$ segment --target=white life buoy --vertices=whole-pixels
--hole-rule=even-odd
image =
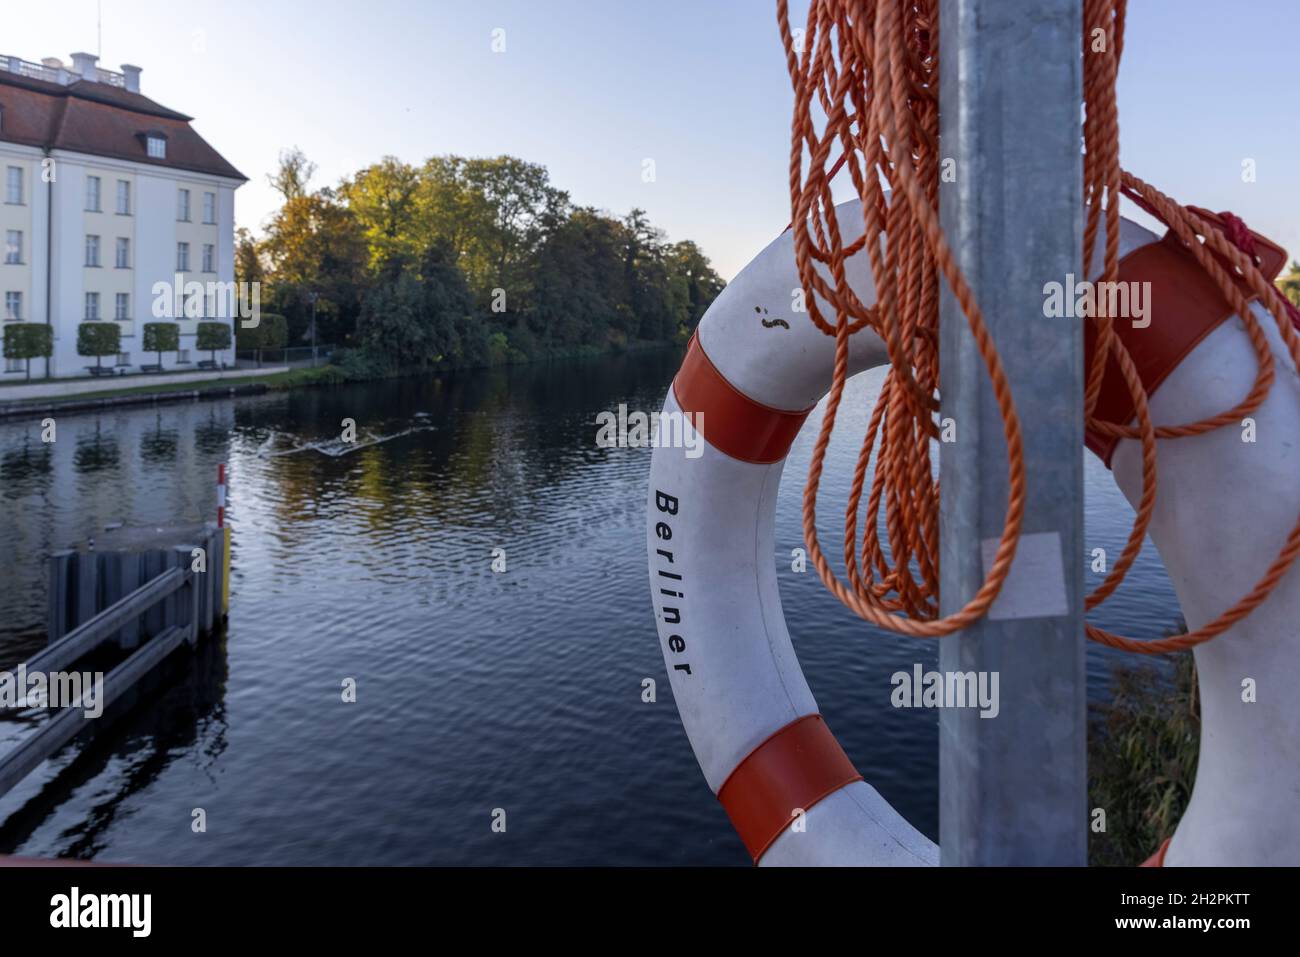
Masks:
[[[792,648],[778,594],[773,521],[784,459],[804,419],[831,385],[834,341],[793,308],[791,291],[800,287],[789,230],[769,245],[725,288],[703,318],[662,409],[670,421],[685,411],[701,442],[658,443],[652,458],[647,515],[649,574],[660,642],[680,715],[706,781],[722,802],[755,862],[767,865],[937,865],[938,848],[894,810],[857,772],[824,723]],[[1166,863],[1300,863],[1300,829],[1294,828],[1300,786],[1300,711],[1291,695],[1300,680],[1294,633],[1300,618],[1300,574],[1294,567],[1267,601],[1238,625],[1196,650],[1204,718],[1200,771],[1191,804],[1170,846]],[[1249,590],[1276,554],[1300,506],[1300,395],[1294,368],[1271,319],[1263,322],[1278,364],[1278,383],[1255,417],[1258,442],[1244,455],[1232,429],[1159,444],[1159,500],[1150,531],[1175,584],[1189,628],[1207,622]],[[1220,321],[1213,330],[1190,339],[1150,403],[1156,425],[1193,421],[1237,403],[1254,381],[1257,365],[1240,320]],[[1115,477],[1132,503],[1141,495],[1140,443],[1123,439],[1112,452]],[[887,363],[885,345],[867,328],[850,339],[850,375]],[[875,302],[867,257],[860,253],[848,261],[849,281],[863,304]],[[1121,256],[1161,242],[1155,234],[1125,220],[1121,233]],[[861,236],[862,218],[855,200],[836,209],[846,246]],[[1277,692],[1269,704],[1241,707],[1241,680],[1247,676]],[[1290,831],[1262,836],[1259,815]],[[1243,814],[1255,823],[1248,827],[1224,826]],[[1287,764],[1276,789],[1261,786],[1278,778],[1278,762]]]

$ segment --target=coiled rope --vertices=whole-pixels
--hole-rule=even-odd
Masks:
[[[1026,474],[1019,420],[1004,369],[977,302],[952,254],[939,222],[938,0],[813,0],[798,45],[790,25],[787,0],[777,0],[778,23],[794,92],[790,181],[795,256],[810,320],[836,342],[834,372],[803,495],[803,530],[810,557],[826,587],[861,618],[883,629],[919,637],[947,636],[986,614],[1008,575],[1015,554],[1024,513]],[[1084,0],[1084,98],[1085,276],[1091,274],[1091,259],[1103,215],[1106,223],[1102,281],[1119,279],[1119,197],[1124,194],[1171,227],[1242,319],[1259,364],[1254,386],[1236,406],[1196,423],[1155,427],[1135,364],[1113,329],[1113,316],[1098,316],[1095,354],[1085,380],[1085,416],[1088,428],[1103,436],[1135,439],[1141,442],[1143,487],[1131,534],[1108,575],[1086,600],[1091,611],[1118,588],[1139,553],[1156,505],[1156,440],[1196,435],[1239,422],[1262,405],[1276,374],[1267,339],[1234,275],[1272,314],[1291,357],[1300,368],[1300,341],[1289,319],[1293,308],[1256,266],[1249,229],[1229,214],[1220,227],[1120,168],[1116,88],[1127,0]],[[962,608],[941,618],[938,603],[939,485],[931,465],[931,440],[937,438],[939,276],[953,292],[983,360],[1001,416],[1008,455],[1008,498],[1002,535],[983,584]],[[816,495],[848,375],[848,338],[867,327],[886,344],[890,364],[857,459],[845,515],[845,583],[833,573],[817,539]],[[1087,637],[1109,646],[1148,654],[1186,649],[1211,639],[1245,617],[1264,600],[1300,554],[1300,519],[1272,564],[1250,592],[1212,622],[1188,634],[1157,640],[1135,641],[1088,624]],[[1094,417],[1108,355],[1114,357],[1135,405],[1136,425],[1115,425]],[[849,245],[842,241],[830,184],[843,167],[862,201],[864,235]],[[846,281],[846,260],[866,249],[878,299],[867,308]],[[862,499],[874,451],[875,464],[864,512]],[[830,304],[833,320],[824,315],[819,302]],[[865,515],[858,552],[859,514]]]

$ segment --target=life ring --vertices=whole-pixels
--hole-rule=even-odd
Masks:
[[[703,317],[663,405],[667,422],[685,413],[704,441],[684,448],[657,442],[650,470],[647,516],[649,575],[660,643],[680,716],[707,783],[719,798],[755,863],[766,865],[936,865],[939,848],[899,815],[858,773],[821,718],[792,647],[778,594],[773,520],[784,460],[804,420],[831,385],[834,342],[794,308],[792,292],[800,287],[790,230],[768,245],[722,292]],[[1196,651],[1203,719],[1200,772],[1189,807],[1166,852],[1165,863],[1300,863],[1300,834],[1294,826],[1300,784],[1300,710],[1290,700],[1300,677],[1295,631],[1300,618],[1300,572],[1293,568],[1255,613]],[[1159,444],[1158,504],[1150,530],[1175,586],[1189,628],[1208,622],[1252,587],[1279,548],[1300,507],[1300,385],[1272,320],[1262,319],[1278,368],[1278,383],[1254,416],[1258,442],[1243,456],[1240,435],[1228,429]],[[1256,379],[1256,360],[1240,320],[1175,295],[1186,277],[1173,274],[1167,306],[1189,310],[1145,329],[1139,370],[1155,392],[1149,405],[1156,425],[1194,421],[1236,404]],[[1127,267],[1160,272],[1172,249],[1153,233],[1125,219],[1119,249]],[[1108,461],[1123,492],[1134,504],[1141,495],[1140,442],[1108,443],[1093,436],[1088,444]],[[850,375],[886,364],[886,348],[876,334],[865,328],[850,339]],[[848,279],[863,303],[875,302],[867,257],[861,252],[848,261]],[[860,237],[863,220],[856,200],[836,208],[845,246]],[[1242,707],[1241,681],[1250,676],[1260,684],[1258,704]],[[1286,762],[1285,781],[1266,789],[1264,780],[1278,781],[1279,757]],[[1110,410],[1127,422],[1122,398]]]

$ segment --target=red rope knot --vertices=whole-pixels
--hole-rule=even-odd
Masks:
[[[1224,225],[1223,230],[1227,239],[1248,256],[1258,265],[1259,259],[1253,234],[1242,219],[1229,211],[1222,211],[1219,215]]]
[[[1241,218],[1228,211],[1218,213],[1223,225],[1225,237],[1244,253],[1250,256],[1255,264],[1259,265],[1261,261],[1257,253],[1254,235]],[[1296,328],[1300,330],[1300,309],[1283,295],[1281,298],[1289,318]]]

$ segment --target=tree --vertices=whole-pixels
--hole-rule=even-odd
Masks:
[[[464,279],[454,264],[454,251],[444,241],[435,241],[424,252],[416,268],[407,264],[402,256],[395,256],[386,263],[375,286],[366,297],[358,326],[358,338],[364,351],[383,368],[394,370],[425,367],[449,360],[461,361],[465,358],[465,337],[472,315],[472,300]]]
[[[685,296],[685,314],[682,318],[683,331],[688,335],[695,328],[710,304],[725,287],[725,283],[712,267],[710,261],[693,241],[683,240],[666,248],[666,257],[669,273],[673,280],[684,284]]]
[[[115,323],[95,321],[82,322],[78,327],[77,350],[79,355],[88,357],[93,355],[96,359],[96,371],[102,368],[101,361],[103,356],[120,354],[120,327]]]
[[[463,161],[461,176],[470,193],[463,200],[462,214],[466,217],[461,234],[461,260],[471,289],[481,306],[490,303],[497,288],[506,291],[506,302],[524,302],[530,290],[525,280],[525,265],[533,256],[543,236],[543,224],[561,217],[568,204],[568,195],[550,185],[547,168],[508,156]]]
[[[236,326],[235,336],[237,349],[256,352],[257,367],[262,367],[262,351],[267,350],[283,349],[287,343],[287,320],[283,315],[272,313],[262,313],[259,322],[256,326],[246,327],[241,323]]]
[[[317,169],[316,164],[310,161],[299,147],[295,146],[280,153],[278,166],[275,172],[267,176],[268,182],[287,202],[307,195],[309,183]]]
[[[340,196],[356,218],[369,248],[369,264],[373,270],[398,255],[414,261],[423,244],[429,242],[427,224],[422,221],[420,171],[388,155],[379,163],[360,171],[340,188]]]
[[[626,244],[625,230],[622,223],[591,208],[579,208],[549,224],[532,266],[532,295],[528,315],[533,331],[545,341],[570,346],[585,344],[599,347],[605,345],[609,324],[620,308],[627,309],[626,289],[623,280],[623,251]]]
[[[224,322],[205,321],[197,323],[197,330],[196,347],[201,350],[210,352],[210,361],[215,365],[215,351],[223,351],[231,346],[231,330],[229,325]]]
[[[51,326],[41,323],[10,322],[5,324],[3,336],[3,350],[5,358],[26,360],[26,379],[30,380],[31,374],[30,363],[31,359],[41,357],[48,358],[53,353],[53,330]]]
[[[1293,261],[1287,274],[1277,279],[1277,284],[1286,298],[1300,308],[1300,261]]]
[[[272,218],[261,247],[274,280],[277,310],[290,318],[290,335],[298,339],[307,329],[312,311],[309,294],[317,293],[318,327],[326,341],[342,343],[352,331],[365,287],[365,275],[369,255],[364,233],[353,212],[333,198],[318,194],[289,199]]]
[[[144,325],[143,339],[142,343],[144,351],[154,351],[157,355],[160,372],[163,365],[161,355],[163,351],[177,351],[179,347],[179,325],[174,322],[151,322]]]

